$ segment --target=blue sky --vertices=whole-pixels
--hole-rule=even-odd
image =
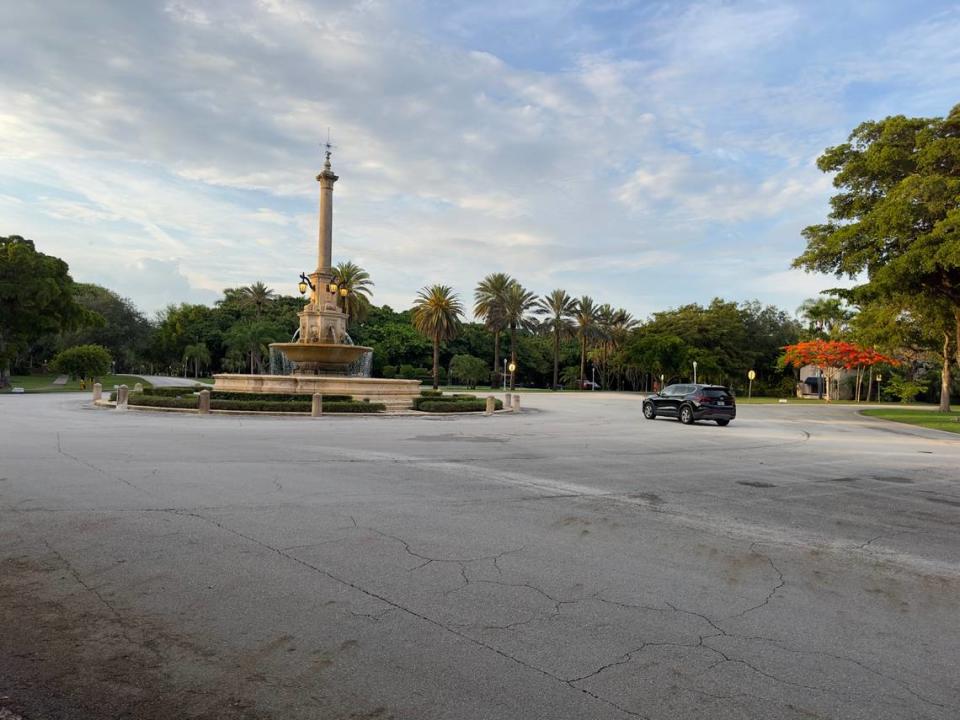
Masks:
[[[790,260],[804,249],[800,229],[824,219],[832,185],[815,167],[816,156],[863,120],[892,114],[943,115],[960,99],[960,8],[948,2],[505,2],[312,2],[275,0],[153,3],[7,3],[0,31],[0,233],[30,236],[41,250],[67,259],[76,279],[110,286],[150,313],[174,301],[212,302],[226,288],[259,280],[292,294],[299,272],[315,265],[317,174],[328,125],[335,145],[334,259],[352,259],[372,272],[378,302],[407,308],[420,287],[437,282],[453,285],[466,301],[481,276],[502,269],[540,294],[559,287],[625,308],[637,316],[689,302],[757,299],[789,309],[838,280],[789,270]]]

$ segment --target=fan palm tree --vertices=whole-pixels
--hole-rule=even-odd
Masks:
[[[433,285],[420,290],[413,306],[412,322],[416,330],[433,342],[433,388],[437,389],[439,385],[439,346],[441,341],[454,339],[460,330],[460,319],[463,314],[463,307],[459,299],[449,286]]]
[[[510,331],[510,348],[511,362],[516,364],[516,338],[518,329],[528,329],[533,325],[528,315],[536,306],[538,297],[534,294],[515,281],[507,287],[504,297],[503,307],[504,319]],[[513,390],[515,386],[515,375],[511,372],[510,389]]]
[[[541,325],[544,331],[552,333],[554,342],[554,358],[553,381],[552,389],[556,389],[559,382],[559,352],[561,339],[572,334],[573,330],[573,324],[572,320],[577,310],[577,301],[573,298],[563,289],[556,289],[548,295],[538,300],[535,313],[546,316]]]
[[[474,309],[474,315],[484,322],[485,326],[493,333],[494,341],[494,352],[492,382],[492,386],[497,386],[499,382],[500,342],[500,334],[506,327],[503,308],[505,295],[508,287],[515,282],[507,273],[492,273],[484,278],[476,287],[474,293],[475,302]]]
[[[577,309],[574,318],[581,350],[580,375],[580,389],[584,387],[587,352],[587,344],[589,340],[595,337],[597,329],[597,313],[598,309],[591,297],[583,295],[577,302]]]
[[[346,296],[340,295],[341,309],[347,314],[349,319],[355,322],[361,322],[366,319],[370,305],[371,289],[374,285],[368,272],[351,261],[338,263],[333,269],[334,281],[341,289],[346,288],[348,292]]]
[[[276,297],[276,293],[270,289],[261,281],[257,281],[251,285],[243,287],[239,289],[239,294],[241,301],[244,305],[255,307],[256,317],[259,319],[261,315],[263,308]]]

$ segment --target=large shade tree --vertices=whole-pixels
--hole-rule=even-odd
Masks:
[[[77,302],[74,282],[69,274],[67,263],[60,259],[37,251],[33,242],[20,236],[0,237],[0,388],[9,385],[9,370],[12,359],[30,343],[46,334],[75,329],[82,326],[102,323],[102,318]]]
[[[463,313],[463,306],[451,287],[442,285],[433,285],[420,290],[415,301],[411,318],[413,326],[423,335],[432,341],[433,349],[433,359],[432,376],[434,389],[439,388],[439,347],[441,342],[453,339],[458,333]]]
[[[496,387],[499,383],[500,361],[500,335],[507,325],[504,307],[507,289],[515,282],[507,273],[497,272],[488,275],[479,282],[474,292],[474,314],[487,328],[493,334],[494,342],[493,370],[491,384]]]
[[[870,294],[880,302],[902,293],[941,300],[952,322],[943,339],[960,360],[960,105],[955,106],[946,118],[908,118],[902,115],[862,123],[850,134],[848,142],[827,149],[817,162],[821,171],[835,173],[833,183],[838,191],[831,199],[831,210],[825,223],[809,226],[803,232],[808,247],[793,263],[805,269],[855,278],[865,275]],[[950,352],[944,360],[943,376],[949,375]],[[949,397],[941,399],[941,410],[949,410]]]
[[[535,311],[538,315],[545,316],[541,324],[541,328],[553,337],[553,378],[552,389],[556,389],[559,383],[559,361],[561,340],[572,335],[574,330],[573,318],[577,310],[577,301],[573,298],[564,289],[556,289],[537,301]]]

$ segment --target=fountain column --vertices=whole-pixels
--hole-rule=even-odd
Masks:
[[[333,185],[340,178],[332,172],[330,157],[331,153],[327,150],[323,171],[316,178],[320,185],[319,210],[318,261],[317,274],[329,276],[331,272],[332,260],[332,199]]]

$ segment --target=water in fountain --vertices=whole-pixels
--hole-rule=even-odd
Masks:
[[[297,363],[290,360],[282,351],[275,347],[270,347],[270,375],[292,375],[297,367]],[[356,377],[371,377],[373,355],[372,351],[368,351],[354,362],[347,366],[345,375]],[[343,344],[350,345],[356,345],[348,333],[344,338]],[[299,327],[292,337],[291,342],[297,342],[300,332]]]

